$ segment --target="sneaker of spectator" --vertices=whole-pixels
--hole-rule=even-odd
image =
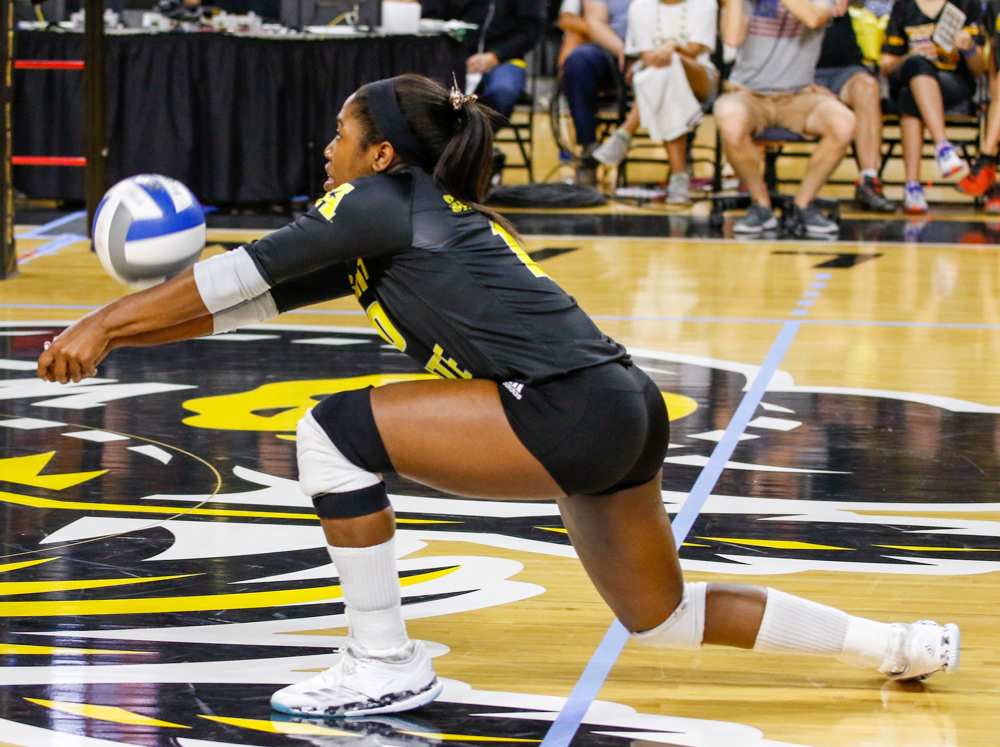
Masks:
[[[632,138],[627,131],[619,127],[598,147],[593,152],[593,159],[609,167],[617,167],[623,162],[628,153]]]
[[[741,234],[759,234],[767,230],[773,230],[778,228],[778,221],[772,209],[753,201],[744,216],[736,221],[734,225],[734,233]]]
[[[970,172],[955,186],[958,190],[970,196],[980,196],[986,193],[996,180],[996,173],[998,160],[996,156],[986,156],[980,155],[970,168]]]
[[[986,195],[988,199],[984,206],[984,212],[991,214],[1000,214],[1000,186],[994,185],[987,190]]]
[[[942,178],[947,178],[967,168],[966,162],[960,157],[952,144],[946,140],[938,143],[935,149],[935,158]]]
[[[839,234],[839,225],[834,221],[826,217],[813,203],[804,208],[795,206],[791,224],[793,231],[798,228],[803,229],[806,235],[818,237],[832,237]]]
[[[574,183],[578,186],[591,187],[596,187],[598,181],[597,176],[597,169],[598,163],[592,155],[589,155],[584,157],[576,167],[574,179]]]
[[[917,182],[907,182],[904,189],[904,212],[908,214],[924,214],[928,212],[928,206],[922,185]]]
[[[691,203],[690,192],[690,175],[686,172],[680,172],[671,175],[666,202],[670,204],[682,205]]]
[[[865,210],[881,213],[895,213],[896,204],[884,196],[880,181],[877,177],[865,176],[857,182],[854,200],[857,206]]]

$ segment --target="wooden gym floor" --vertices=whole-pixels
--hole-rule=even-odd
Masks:
[[[971,212],[931,223],[943,232],[892,243],[863,236],[902,236],[908,221],[856,221],[858,241],[822,244],[784,240],[743,242],[700,236],[704,205],[679,216],[615,206],[579,214],[514,213],[532,254],[661,385],[674,417],[663,496],[676,521],[690,527],[681,553],[689,579],[752,581],[799,594],[880,620],[957,622],[964,642],[959,672],[901,685],[823,658],[769,656],[710,647],[694,653],[646,650],[622,639],[569,549],[553,505],[461,501],[389,476],[400,528],[401,571],[411,634],[430,642],[447,689],[440,701],[413,713],[345,723],[280,719],[266,705],[271,691],[327,664],[346,629],[310,504],[296,489],[292,430],[301,411],[330,391],[413,375],[419,369],[376,337],[352,299],[327,303],[227,337],[113,353],[86,385],[59,387],[34,381],[33,364],[45,339],[76,318],[122,293],[65,223],[18,227],[21,274],[0,284],[0,513],[4,538],[0,569],[0,744],[30,747],[377,745],[500,744],[593,745],[966,747],[997,744],[1000,582],[1000,260],[992,229]],[[266,233],[219,218],[209,235],[212,253]]]

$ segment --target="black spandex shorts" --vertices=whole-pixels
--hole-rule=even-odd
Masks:
[[[506,382],[499,384],[501,400],[509,422],[518,437],[568,495],[605,494],[640,485],[652,479],[661,468],[668,448],[669,424],[665,403],[657,386],[636,366],[615,362],[584,369],[537,386]]]

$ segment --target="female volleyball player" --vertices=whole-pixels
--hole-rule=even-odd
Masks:
[[[271,703],[280,711],[305,715],[346,716],[407,710],[433,701],[442,688],[423,646],[406,635],[394,551],[394,517],[380,473],[390,471],[458,495],[499,499],[555,499],[577,552],[598,590],[638,643],[689,650],[711,643],[775,652],[827,654],[907,680],[958,666],[959,629],[924,621],[911,625],[873,622],[772,589],[740,584],[684,583],[661,493],[661,470],[668,443],[668,417],[658,388],[524,252],[503,220],[480,205],[492,170],[492,112],[473,100],[418,76],[403,76],[363,86],[341,109],[337,135],[327,148],[326,195],[305,217],[260,241],[203,262],[161,286],[117,300],[76,323],[56,338],[38,362],[39,377],[65,383],[96,374],[96,364],[116,346],[160,343],[229,330],[313,301],[354,294],[384,337],[441,378],[332,394],[299,422],[297,444],[301,487],[313,497],[341,583],[350,627],[347,650],[329,670],[276,692]]]

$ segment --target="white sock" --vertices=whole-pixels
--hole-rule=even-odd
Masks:
[[[870,178],[877,181],[878,175],[877,170],[873,169],[862,169],[860,173],[860,177],[863,181],[866,178]]]
[[[406,645],[409,639],[401,611],[401,590],[396,563],[394,538],[376,546],[357,548],[328,546],[328,552],[337,569],[339,576],[349,624],[350,637],[360,646],[374,656],[388,654]]]
[[[772,652],[824,654],[832,655],[845,662],[857,666],[880,666],[885,656],[892,625],[849,615],[841,610],[768,588],[765,610],[754,647],[757,651]]]

